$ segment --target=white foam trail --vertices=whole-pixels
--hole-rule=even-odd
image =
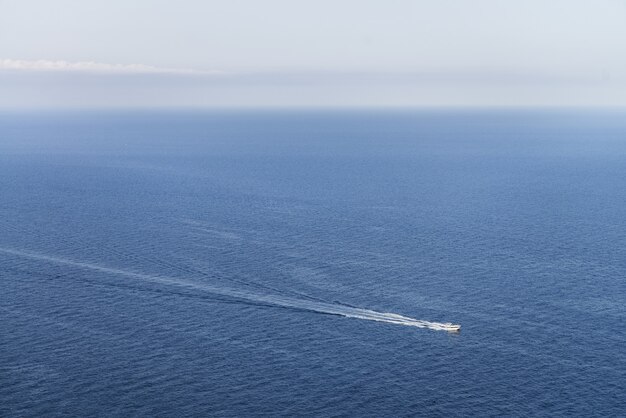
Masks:
[[[447,323],[424,321],[392,313],[380,312],[367,309],[347,306],[335,303],[328,303],[319,301],[300,299],[278,295],[271,295],[252,293],[242,290],[215,286],[193,282],[188,280],[162,276],[156,276],[139,273],[88,263],[82,262],[36,253],[6,248],[0,248],[0,252],[17,256],[58,264],[67,265],[86,270],[96,271],[108,274],[124,276],[124,277],[202,291],[218,295],[231,297],[248,301],[321,313],[366,320],[445,331],[458,331],[460,326]]]

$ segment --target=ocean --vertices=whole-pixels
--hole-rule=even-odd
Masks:
[[[0,417],[77,416],[318,416],[323,417],[486,416],[626,416],[626,111],[570,109],[411,109],[403,110],[249,110],[9,111],[0,112]],[[445,322],[462,325],[459,333],[437,328]]]

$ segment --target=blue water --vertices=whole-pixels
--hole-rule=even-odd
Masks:
[[[53,416],[626,416],[626,112],[573,110],[417,111],[253,111],[5,112],[0,115],[0,417]],[[414,320],[462,324],[462,332],[452,333],[385,321],[395,314]]]

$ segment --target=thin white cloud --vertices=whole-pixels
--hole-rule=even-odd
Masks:
[[[26,71],[49,72],[78,72],[122,74],[218,74],[221,72],[215,71],[205,71],[190,69],[168,68],[163,68],[140,64],[116,64],[102,63],[90,61],[73,62],[62,60],[28,60],[0,59],[0,71]]]

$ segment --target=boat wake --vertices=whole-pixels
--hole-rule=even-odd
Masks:
[[[49,263],[65,265],[88,271],[92,271],[134,279],[205,292],[215,295],[224,296],[244,301],[267,304],[272,306],[296,309],[319,313],[407,326],[452,332],[460,331],[460,326],[455,324],[434,322],[416,319],[393,313],[381,312],[335,303],[331,303],[315,300],[301,299],[288,296],[265,294],[231,288],[215,286],[177,278],[139,273],[90,263],[75,261],[48,255],[6,248],[0,248],[0,252],[24,258],[28,258]]]

